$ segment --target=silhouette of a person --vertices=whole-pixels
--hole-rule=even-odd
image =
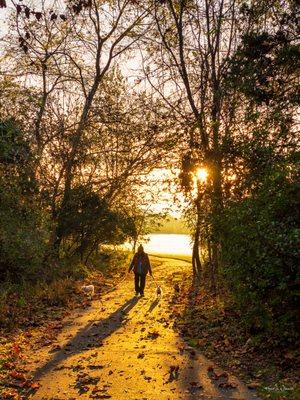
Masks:
[[[146,276],[149,272],[152,277],[152,271],[148,254],[145,253],[142,245],[139,245],[138,250],[135,254],[130,264],[128,272],[132,270],[134,271],[135,279],[134,277],[135,289],[136,295],[140,294],[142,298],[144,296],[144,292],[146,280]]]

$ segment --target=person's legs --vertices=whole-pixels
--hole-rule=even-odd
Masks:
[[[145,284],[146,280],[146,275],[141,275],[140,278],[140,294],[143,295],[144,295]]]
[[[139,282],[139,274],[135,273],[135,291],[137,295],[140,291]]]

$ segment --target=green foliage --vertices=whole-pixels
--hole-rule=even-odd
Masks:
[[[223,214],[221,223],[222,231],[221,235],[222,239],[223,276],[236,301],[237,306],[243,311],[244,319],[249,328],[259,331],[273,329],[275,325],[281,331],[293,328],[292,320],[295,315],[295,304],[297,284],[299,280],[299,272],[296,268],[299,264],[300,232],[300,196],[299,173],[294,165],[288,165],[274,170],[266,176],[261,186],[256,192],[240,201],[231,202]]]
[[[265,29],[259,30],[257,23],[242,37],[242,41],[234,56],[230,61],[231,69],[227,77],[226,82],[227,86],[232,88],[235,87],[247,97],[250,98],[260,105],[265,104],[274,107],[278,106],[278,103],[290,105],[299,103],[299,80],[298,82],[299,57],[300,49],[294,38],[297,37],[299,24],[296,16],[292,7],[286,9],[286,12],[280,11],[277,12],[277,24],[271,32]],[[250,17],[249,24],[253,23],[253,17]]]
[[[82,258],[89,255],[93,251],[97,249],[100,244],[116,244],[123,243],[127,237],[131,235],[134,229],[131,219],[120,212],[112,210],[109,206],[106,200],[101,198],[97,193],[85,186],[77,186],[71,191],[69,200],[67,206],[63,207],[59,215],[59,223],[58,233],[63,238],[73,247],[73,254],[80,254]]]
[[[2,277],[6,276],[13,279],[30,278],[39,268],[45,252],[48,235],[47,222],[42,212],[41,212],[35,199],[29,199],[24,197],[17,186],[11,187],[9,191],[3,184],[0,178],[0,200],[1,204],[0,217],[0,274]]]
[[[0,202],[1,206],[0,211],[0,275],[2,278],[6,277],[14,280],[29,279],[37,272],[40,267],[46,248],[48,237],[48,224],[46,215],[40,208],[36,182],[33,173],[33,157],[28,144],[22,133],[18,130],[13,121],[8,121],[0,124]]]
[[[31,158],[31,154],[28,142],[25,140],[24,136],[20,130],[15,126],[14,120],[8,120],[0,123],[0,159],[1,163],[8,165],[19,165],[27,161]]]
[[[296,132],[299,102],[299,81],[298,77],[299,61],[299,45],[295,39],[300,31],[294,2],[287,3],[283,6],[277,3],[271,13],[268,2],[263,1],[249,5],[243,4],[240,10],[248,27],[242,34],[240,43],[229,63],[229,68],[225,81],[225,87],[235,100],[231,110],[237,119],[236,134],[223,140],[224,163],[235,177],[231,183],[228,179],[223,213],[219,218],[220,236],[222,248],[222,276],[226,285],[242,313],[242,320],[253,333],[259,334],[256,339],[260,340],[265,337],[265,333],[274,330],[273,338],[277,335],[278,341],[294,337],[296,321],[295,303],[299,289],[299,246],[300,242],[299,211],[299,145]]]

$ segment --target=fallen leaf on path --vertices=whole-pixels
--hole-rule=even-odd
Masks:
[[[6,390],[2,391],[1,395],[3,399],[16,400],[20,400],[21,398],[17,391],[13,389],[8,389],[10,390]]]
[[[6,362],[3,364],[3,368],[10,370],[11,369],[15,368],[15,363],[10,362]]]
[[[198,339],[197,344],[199,347],[204,346],[207,344],[207,340],[203,338],[204,339]]]
[[[53,340],[41,338],[39,342],[40,343],[44,346],[45,346],[49,345],[53,343]]]
[[[61,350],[61,346],[57,344],[58,345],[56,345],[49,351],[51,352],[55,352]]]
[[[214,371],[213,378],[213,379],[218,380],[221,378],[223,378],[227,380],[228,380],[229,376],[228,373],[224,372],[219,373],[215,372]]]
[[[238,386],[235,383],[231,382],[222,382],[218,385],[220,388],[229,389],[234,389]]]
[[[10,376],[15,379],[21,380],[25,380],[26,379],[24,374],[16,371],[12,371],[11,373],[10,371]]]
[[[16,344],[13,344],[12,348],[13,352],[15,355],[19,355],[21,351],[21,349],[19,345],[15,343]]]
[[[170,366],[170,372],[174,372],[178,373],[179,369],[179,365],[173,365],[175,366]]]
[[[40,387],[40,383],[36,382],[32,382],[31,385],[31,389],[36,390]]]
[[[194,394],[198,391],[203,389],[203,386],[197,382],[195,381],[194,381],[190,382],[190,384],[191,388],[188,391],[188,393],[192,393]]]
[[[98,369],[103,369],[104,367],[105,366],[98,364],[100,365],[88,365],[88,368],[93,370]]]
[[[77,364],[79,365],[72,366],[72,370],[74,371],[83,370],[84,368],[81,364]],[[64,367],[65,366],[62,366],[62,370]]]
[[[160,335],[158,331],[151,331],[153,332],[149,332],[147,336],[148,339],[155,339],[159,337]]]
[[[255,381],[251,382],[247,385],[248,388],[254,390],[260,388],[261,384],[259,382]]]

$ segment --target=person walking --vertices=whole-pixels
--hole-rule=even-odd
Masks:
[[[128,272],[134,271],[135,278],[134,276],[135,289],[136,295],[140,294],[142,298],[143,296],[144,298],[144,292],[146,280],[146,276],[148,272],[149,272],[151,276],[153,276],[149,258],[148,255],[144,251],[143,245],[139,245],[138,250],[134,255],[134,256],[129,267]]]

